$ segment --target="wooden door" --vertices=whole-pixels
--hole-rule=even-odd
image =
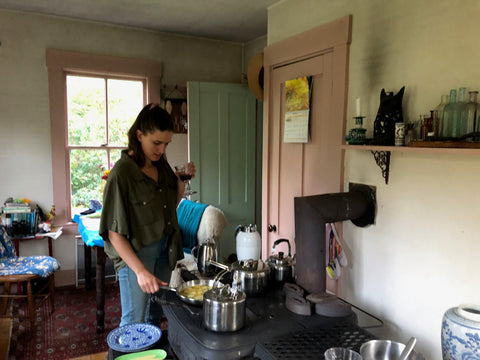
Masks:
[[[351,17],[347,17],[317,28],[265,48],[265,69],[266,79],[264,116],[263,167],[263,182],[262,221],[264,225],[262,234],[263,244],[263,254],[270,253],[273,242],[279,238],[289,238],[294,253],[295,226],[294,217],[294,197],[343,191],[343,152],[340,148],[343,136],[346,105],[346,77],[348,66],[348,45],[350,41],[350,33]],[[303,76],[313,76],[313,89],[310,112],[310,124],[311,138],[308,143],[284,143],[285,81]],[[288,251],[284,246],[278,251]]]
[[[257,158],[256,100],[246,85],[241,84],[194,82],[188,82],[189,159],[195,162],[197,170],[197,176],[192,181],[192,187],[199,192],[191,199],[218,207],[225,213],[228,223],[219,246],[221,258],[236,252],[234,234],[235,227],[240,224],[254,224],[256,212],[256,183],[259,176]]]

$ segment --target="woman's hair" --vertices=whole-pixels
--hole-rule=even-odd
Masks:
[[[140,112],[128,132],[128,149],[134,161],[141,167],[145,165],[145,156],[140,142],[137,137],[137,130],[140,130],[144,134],[152,133],[156,130],[173,132],[174,125],[172,120],[167,111],[163,109],[157,104],[147,104]]]

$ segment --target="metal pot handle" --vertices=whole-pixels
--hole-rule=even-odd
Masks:
[[[230,269],[230,267],[226,265],[220,263],[213,260],[206,260],[206,265],[210,265],[210,264],[218,267],[222,269],[222,270],[226,270],[229,271]]]
[[[274,250],[276,246],[283,242],[286,242],[288,246],[288,256],[291,256],[291,247],[288,239],[282,238],[281,239],[277,239],[273,244],[272,249],[272,255],[274,254]]]

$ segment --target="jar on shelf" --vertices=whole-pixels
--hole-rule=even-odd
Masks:
[[[442,124],[441,129],[442,127],[441,137],[450,137],[455,136],[454,131],[455,119],[458,123],[458,118],[457,97],[457,89],[451,89],[448,104],[445,106],[443,116]]]
[[[434,119],[433,128],[434,136],[437,137],[441,136],[441,127],[443,119],[443,115],[445,106],[448,104],[449,100],[449,95],[441,95],[441,100],[440,104],[435,107],[434,110]]]
[[[478,91],[469,91],[469,101],[467,102],[465,107],[466,109],[465,113],[466,113],[467,132],[465,133],[470,133],[474,132],[476,128],[476,123],[475,125],[477,114],[477,105],[478,107],[477,101]]]
[[[468,133],[467,120],[467,107],[466,88],[461,86],[458,93],[457,104],[458,117],[456,121],[456,127],[454,126],[454,137],[462,136]]]

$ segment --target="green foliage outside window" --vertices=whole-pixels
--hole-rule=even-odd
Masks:
[[[70,147],[70,177],[72,214],[89,207],[91,198],[102,201],[104,180],[102,178],[105,170],[109,170],[119,158],[121,149],[127,147],[127,133],[136,116],[143,105],[143,83],[139,81],[111,79],[79,76],[67,76],[68,135],[68,143]]]

